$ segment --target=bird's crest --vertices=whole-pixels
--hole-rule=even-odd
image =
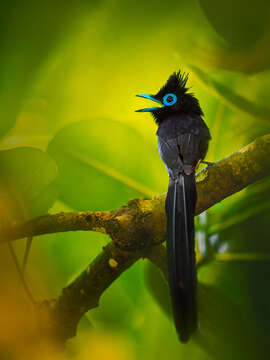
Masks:
[[[169,78],[166,83],[160,90],[157,95],[158,96],[164,93],[173,92],[180,92],[184,94],[185,93],[190,89],[186,87],[186,85],[188,78],[188,73],[183,72],[182,74],[180,70],[178,72],[174,72]]]

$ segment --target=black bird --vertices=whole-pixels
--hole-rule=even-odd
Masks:
[[[188,75],[179,71],[172,74],[156,95],[141,94],[137,96],[152,100],[160,104],[160,106],[137,110],[139,112],[151,112],[158,126],[157,135],[157,140],[159,153],[167,169],[169,176],[169,184],[165,207],[167,218],[167,255],[169,275],[169,284],[175,325],[181,342],[188,342],[190,335],[197,329],[197,301],[196,290],[197,286],[196,265],[194,241],[194,222],[195,208],[197,197],[195,179],[195,172],[199,164],[205,157],[208,147],[208,143],[211,138],[209,130],[202,118],[203,114],[198,101],[186,86]]]

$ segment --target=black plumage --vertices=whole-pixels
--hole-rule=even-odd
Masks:
[[[169,282],[175,325],[181,342],[187,342],[190,336],[197,329],[197,306],[196,293],[197,283],[194,238],[194,219],[197,196],[196,190],[195,175],[196,168],[199,162],[204,159],[208,148],[208,143],[211,138],[208,128],[202,118],[203,114],[198,101],[186,86],[188,75],[179,73],[173,73],[165,84],[156,95],[138,95],[159,103],[160,107],[138,110],[143,112],[150,111],[158,125],[157,138],[159,153],[167,169],[169,176],[169,184],[166,202],[167,228],[167,253],[169,276]]]

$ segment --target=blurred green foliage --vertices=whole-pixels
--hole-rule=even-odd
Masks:
[[[189,84],[200,102],[213,137],[207,157],[207,161],[216,161],[238,149],[259,135],[270,132],[269,82],[270,49],[269,2],[261,0],[255,2],[199,0],[183,1],[126,1],[122,0],[65,2],[61,0],[44,2],[28,0],[22,2],[14,0],[0,4],[0,202],[1,224],[50,212],[70,210],[106,210],[119,207],[134,197],[150,197],[167,189],[167,174],[157,152],[155,136],[156,127],[150,116],[133,113],[143,105],[133,96],[138,93],[157,91],[171,73],[179,68],[190,73]],[[90,312],[81,324],[79,334],[70,344],[70,357],[81,359],[98,356],[100,347],[109,348],[105,359],[167,359],[175,357],[193,359],[266,359],[270,328],[268,275],[270,267],[264,256],[269,253],[269,179],[265,179],[210,209],[198,223],[199,248],[207,254],[213,254],[213,260],[199,269],[199,308],[200,330],[189,345],[180,345],[171,320],[167,286],[158,270],[140,261],[125,273],[103,295],[99,307]],[[47,298],[54,296],[91,261],[108,239],[100,234],[76,233],[54,234],[35,239],[28,274],[38,294]],[[85,338],[93,340],[91,349],[84,353]],[[1,254],[3,267],[8,256],[4,248]],[[22,247],[18,241],[17,251],[22,254]]]

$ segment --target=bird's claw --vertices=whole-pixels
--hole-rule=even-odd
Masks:
[[[207,169],[215,164],[214,162],[202,161],[201,162],[202,164],[206,164],[207,165],[206,169]]]

